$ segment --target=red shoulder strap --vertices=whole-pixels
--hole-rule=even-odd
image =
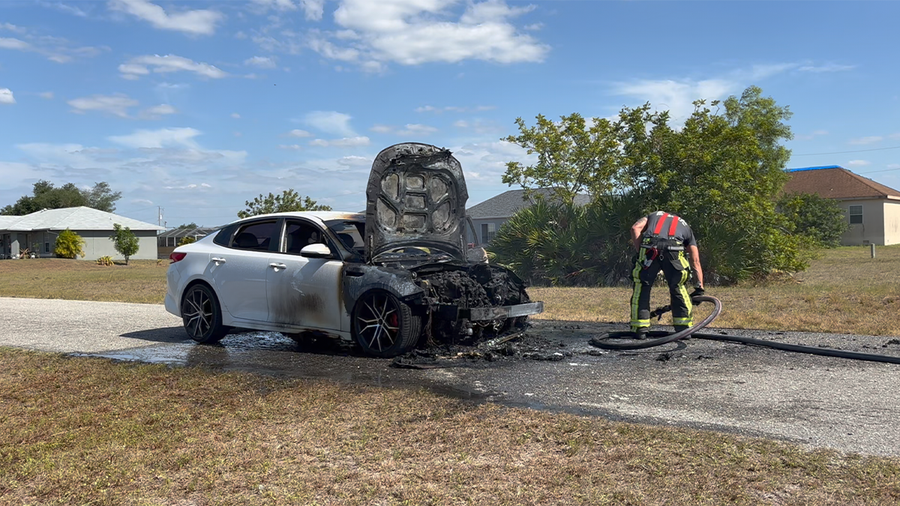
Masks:
[[[663,214],[659,220],[656,224],[656,226],[653,232],[654,235],[659,235],[667,218],[670,215],[667,213],[663,213]]]
[[[675,215],[671,215],[672,217],[672,222],[670,226],[668,234],[669,238],[671,238],[675,235],[678,223],[680,218],[679,217]]]

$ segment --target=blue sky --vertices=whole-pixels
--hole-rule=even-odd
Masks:
[[[168,227],[191,222],[211,226],[233,221],[247,199],[290,188],[341,211],[365,208],[364,187],[372,160],[381,149],[398,142],[427,142],[451,149],[464,165],[472,205],[510,188],[500,182],[507,161],[528,161],[524,151],[499,140],[514,133],[517,116],[532,124],[537,113],[553,118],[577,112],[587,117],[611,117],[623,107],[650,103],[659,110],[670,110],[676,122],[690,114],[692,100],[726,98],[754,84],[793,112],[790,168],[835,164],[900,190],[900,56],[895,34],[900,2],[661,1],[297,0],[3,0],[0,4],[0,206],[16,202],[39,179],[88,187],[103,180],[122,193],[116,213],[156,224],[159,208]]]

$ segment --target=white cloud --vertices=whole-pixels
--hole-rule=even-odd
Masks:
[[[90,111],[95,111],[102,112],[125,118],[129,117],[128,113],[128,109],[139,105],[138,101],[131,98],[124,94],[102,95],[96,94],[91,96],[78,98],[66,102],[72,107],[72,112],[79,113],[84,113]]]
[[[854,167],[866,166],[871,164],[871,162],[864,160],[851,160],[847,162],[847,165]]]
[[[17,26],[6,22],[2,22],[4,23],[0,23],[0,30],[4,30],[22,34],[28,32],[25,28]]]
[[[0,88],[0,104],[15,104],[16,102],[14,98],[13,92],[8,88]]]
[[[311,137],[312,135],[311,133],[304,130],[298,129],[293,129],[286,134],[287,136],[294,137],[302,138]]]
[[[336,30],[329,32],[314,30],[302,36],[290,31],[276,33],[277,23],[252,38],[266,50],[280,50],[295,54],[304,46],[329,59],[352,64],[367,72],[381,72],[390,63],[417,65],[430,62],[458,62],[466,60],[479,60],[497,63],[542,62],[550,48],[515,26],[512,19],[533,11],[535,6],[511,7],[503,0],[494,0],[461,2],[457,0],[386,0],[375,2],[368,0],[342,0],[333,14]],[[317,21],[323,18],[325,0],[299,0],[307,20]],[[261,2],[275,8],[274,0]]]
[[[244,65],[251,66],[268,69],[275,68],[277,65],[275,59],[271,57],[254,56],[254,57],[244,60]]]
[[[210,10],[190,10],[168,14],[162,7],[147,0],[110,0],[109,5],[111,9],[127,13],[148,22],[153,26],[159,29],[177,31],[195,35],[211,35],[215,32],[216,24],[224,18],[223,14]]]
[[[176,114],[178,112],[176,108],[168,104],[161,104],[156,106],[150,107],[142,111],[140,115],[142,119],[159,119],[161,116],[166,115]]]
[[[329,140],[321,139],[317,139],[310,141],[310,145],[322,147],[349,147],[368,146],[370,143],[370,139],[365,136],[359,136],[355,137]]]
[[[795,138],[797,140],[811,140],[818,137],[828,135],[829,132],[825,130],[816,130],[811,133],[803,135],[796,135]]]
[[[301,7],[304,11],[307,20],[316,21],[320,21],[324,14],[324,0],[300,0]]]
[[[852,139],[849,142],[849,144],[854,145],[866,145],[881,142],[884,138],[880,136],[870,136],[866,137]]]
[[[22,40],[14,38],[0,38],[0,48],[4,49],[23,50],[28,50],[32,48],[31,44]]]
[[[340,165],[351,167],[367,167],[372,164],[372,160],[370,158],[359,156],[345,156],[341,158],[336,162]]]
[[[738,82],[722,79],[709,79],[700,81],[686,80],[679,81],[671,80],[642,80],[616,85],[613,90],[616,94],[630,96],[642,102],[648,102],[657,110],[669,110],[673,120],[680,122],[688,118],[694,111],[693,102],[698,99],[705,99],[712,100],[724,98],[739,88]]]
[[[856,67],[853,65],[843,65],[832,63],[827,64],[818,66],[812,65],[805,65],[798,68],[799,71],[816,73],[849,71]]]
[[[891,139],[900,139],[900,133],[893,133],[895,134],[890,134],[888,137]]]
[[[384,134],[391,133],[396,129],[394,127],[386,125],[377,124],[371,127],[370,130],[371,131]]]
[[[278,149],[291,150],[301,150],[303,149],[300,145],[296,144],[287,145],[282,144],[278,145]]]
[[[354,137],[356,134],[349,124],[352,117],[346,114],[334,111],[313,111],[305,115],[302,122],[320,131],[334,135],[348,137]]]
[[[40,97],[48,100],[52,100],[54,97],[54,93],[49,91],[48,92],[44,92],[38,93],[38,97],[39,95]]]
[[[437,107],[429,105],[416,107],[415,112],[422,113],[429,112],[439,114],[445,112],[455,112],[459,113],[478,112],[492,110],[496,109],[496,106],[484,106],[482,105],[473,107],[455,106],[451,106]]]
[[[191,128],[164,128],[157,130],[139,130],[134,133],[129,135],[108,137],[110,141],[132,148],[153,148],[176,147],[199,148],[194,138],[201,134],[198,130]]]
[[[233,113],[229,116],[234,119],[240,119],[241,117],[241,115],[237,113]]]
[[[195,62],[187,58],[171,54],[166,56],[154,55],[146,55],[133,58],[122,64],[118,68],[123,78],[133,80],[150,73],[168,73],[180,71],[186,71],[193,72],[202,77],[217,79],[227,77],[227,73],[210,64]]]
[[[14,25],[6,24],[7,27],[14,27],[13,32],[19,34],[23,38],[16,38],[0,37],[0,49],[6,49],[37,53],[52,61],[59,63],[66,63],[81,57],[92,57],[110,48],[105,47],[75,46],[66,39],[61,37],[43,35],[32,33],[25,29]]]
[[[264,9],[272,9],[278,11],[292,11],[297,10],[297,5],[291,0],[253,0],[253,4]]]
[[[900,164],[888,164],[887,167],[889,169],[900,169]]]

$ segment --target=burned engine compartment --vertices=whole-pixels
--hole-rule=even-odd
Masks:
[[[511,317],[503,311],[493,312],[491,308],[503,308],[530,302],[524,283],[512,271],[500,266],[478,263],[452,269],[428,267],[415,271],[418,282],[426,291],[425,301],[429,315],[437,315],[425,328],[426,336],[431,344],[442,343],[450,344],[496,336],[524,323],[525,317]]]

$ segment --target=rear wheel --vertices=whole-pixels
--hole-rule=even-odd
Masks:
[[[388,292],[380,291],[372,291],[363,295],[357,302],[354,308],[352,317],[354,337],[365,354],[380,357],[393,357],[408,352],[418,343],[421,331],[421,317],[413,313],[410,307]]]
[[[202,344],[212,344],[218,342],[226,334],[228,329],[222,325],[221,310],[217,298],[211,289],[203,284],[196,284],[187,289],[183,297],[181,308],[184,327],[189,336],[195,341]]]

